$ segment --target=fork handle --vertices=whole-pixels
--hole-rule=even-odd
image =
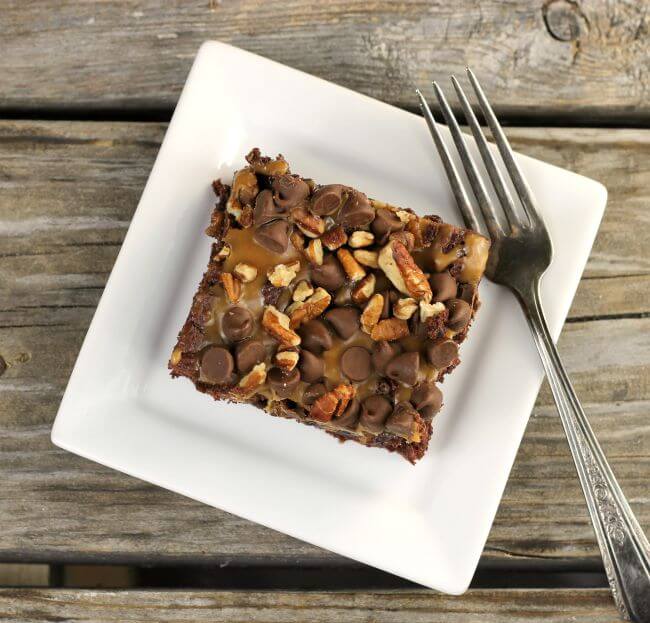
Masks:
[[[650,546],[623,493],[619,486],[595,436],[577,397],[549,332],[540,299],[538,279],[529,289],[518,293],[543,364],[570,447],[603,559],[606,573],[617,608],[623,618],[640,623],[650,623]]]

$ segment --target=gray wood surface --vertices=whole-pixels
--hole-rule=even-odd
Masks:
[[[104,468],[52,447],[48,433],[68,376],[166,128],[161,124],[0,121],[0,353],[8,367],[0,377],[0,478],[3,493],[0,508],[0,560],[190,560],[197,561],[252,560],[342,561],[327,552]],[[559,347],[597,433],[643,527],[650,532],[650,429],[647,416],[650,404],[650,301],[647,294],[650,276],[648,205],[650,201],[650,131],[516,128],[508,131],[517,149],[599,179],[609,187],[611,201]],[[598,554],[566,444],[547,388],[542,389],[485,551],[489,557],[596,558]]]
[[[104,622],[113,621],[209,621],[215,623],[322,623],[326,621],[353,623],[401,623],[406,620],[412,623],[475,623],[498,622],[595,623],[614,623],[618,621],[608,589],[536,590],[473,590],[460,597],[445,596],[428,591],[343,592],[227,592],[205,591],[111,591],[36,589],[0,589],[0,618],[26,622],[64,621]]]
[[[544,115],[548,118],[569,118],[583,124],[597,119],[646,121],[650,106],[650,67],[647,3],[640,0],[612,2],[604,0],[458,0],[454,1],[332,0],[317,3],[300,0],[193,0],[171,3],[149,0],[119,2],[62,0],[53,5],[41,0],[4,0],[0,22],[0,108],[89,112],[93,109],[168,110],[174,105],[198,47],[205,39],[219,39],[400,106],[414,108],[413,84],[426,85],[431,78],[446,80],[450,73],[460,74],[469,64],[487,85],[488,93],[501,115]]]

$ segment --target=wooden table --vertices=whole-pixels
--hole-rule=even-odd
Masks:
[[[517,150],[601,180],[610,190],[608,208],[559,345],[589,417],[640,522],[650,532],[650,295],[650,129],[650,63],[650,20],[645,2],[491,0],[454,2],[338,0],[332,2],[236,0],[186,2],[67,0],[56,3],[4,0],[0,16],[0,494],[0,562],[51,564],[50,587],[0,589],[0,619],[56,620],[364,621],[617,620],[567,445],[547,387],[541,391],[492,530],[473,589],[460,598],[423,590],[286,536],[123,475],[52,447],[49,431],[70,372],[138,200],[194,54],[203,39],[221,39],[400,106],[415,109],[411,86],[472,66],[484,82]],[[111,589],[82,589],[84,573],[79,564],[130,565]],[[161,586],[166,569],[175,569],[173,592]]]

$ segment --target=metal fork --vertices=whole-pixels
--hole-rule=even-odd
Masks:
[[[452,75],[451,80],[502,209],[498,215],[481,175],[468,151],[464,136],[440,87],[434,81],[433,88],[492,242],[486,273],[488,278],[512,290],[522,306],[546,372],[575,463],[616,605],[623,618],[642,623],[650,623],[650,546],[624,496],[588,422],[550,335],[540,299],[540,279],[551,262],[553,251],[551,240],[530,188],[520,170],[508,141],[476,77],[468,67],[469,79],[521,205],[516,205],[468,100],[458,81]],[[425,98],[416,90],[422,110],[444,166],[457,202],[467,227],[480,231],[478,218]]]

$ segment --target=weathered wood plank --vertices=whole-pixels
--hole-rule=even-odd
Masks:
[[[0,122],[0,354],[9,366],[0,379],[0,479],[3,483],[3,503],[0,508],[0,559],[31,560],[160,559],[191,560],[266,559],[335,560],[334,556],[306,544],[121,475],[51,447],[48,431],[83,337],[122,240],[165,128],[160,124]],[[591,420],[643,526],[650,530],[650,501],[646,492],[650,471],[650,429],[646,421],[650,403],[650,323],[647,292],[650,264],[647,259],[648,222],[644,215],[650,193],[650,132],[534,129],[519,128],[510,132],[518,149],[602,179],[610,187],[610,204],[589,267],[589,278],[583,281],[559,345],[580,395],[586,401]],[[569,558],[598,555],[561,428],[553,410],[549,391],[543,388],[488,543],[487,554],[495,557],[526,556]]]
[[[618,619],[609,591],[605,589],[538,590],[473,590],[460,597],[442,595],[429,591],[339,592],[283,592],[145,591],[141,590],[109,591],[42,589],[0,589],[0,616],[5,620],[19,620],[25,623],[56,620],[94,622],[155,620],[160,622],[191,621],[266,623],[281,622],[320,623],[327,621],[390,623],[407,620],[414,623],[477,622],[495,621],[563,623],[570,620],[575,623],[615,623]]]
[[[460,73],[470,64],[485,83],[489,95],[501,114],[557,114],[582,121],[586,118],[646,120],[650,107],[650,61],[648,57],[648,18],[644,2],[567,1],[492,0],[447,2],[339,0],[317,3],[295,0],[194,1],[170,4],[154,0],[112,3],[95,0],[82,3],[66,0],[53,5],[37,0],[10,0],[4,3],[0,31],[4,51],[0,58],[0,108],[128,108],[172,109],[199,44],[206,39],[219,39],[400,106],[415,108],[412,84],[427,84],[431,78],[446,80],[450,73]]]

